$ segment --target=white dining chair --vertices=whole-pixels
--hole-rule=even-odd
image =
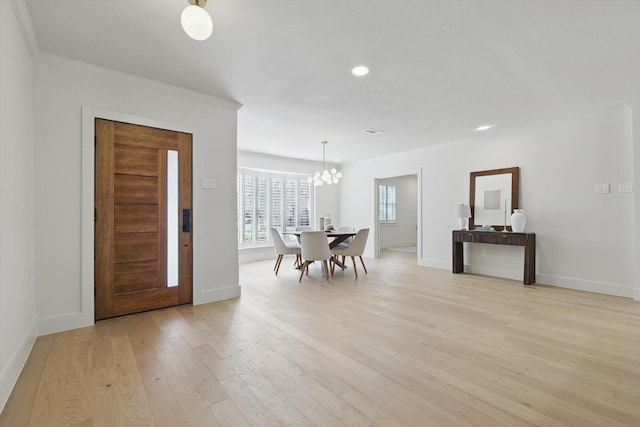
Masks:
[[[302,231],[300,236],[301,244],[301,257],[303,261],[301,269],[299,281],[301,281],[306,270],[308,276],[308,265],[315,261],[323,261],[323,267],[327,282],[329,282],[329,274],[334,270],[329,268],[328,263],[332,257],[332,253],[327,240],[326,233],[323,231]]]
[[[352,237],[349,237],[342,242],[338,244],[336,248],[344,249],[350,245],[353,239]],[[336,230],[339,232],[355,232],[355,228],[350,226],[341,226]]]
[[[285,243],[280,234],[276,228],[271,228],[271,236],[274,246],[275,251],[277,255],[276,263],[274,267],[275,274],[277,275],[284,255],[291,254],[296,254],[296,260],[295,265],[301,265],[301,246],[297,243],[293,242]]]
[[[367,242],[369,231],[368,227],[358,231],[353,239],[352,243],[348,246],[344,248],[337,247],[332,250],[334,256],[343,256],[343,264],[346,256],[350,256],[352,259],[355,276],[357,279],[358,275],[355,258],[358,255],[366,275],[368,273],[362,257]],[[335,264],[332,264],[332,273],[335,268]]]
[[[296,226],[295,229],[296,232],[308,231],[312,231],[312,227],[308,226]],[[297,236],[297,240],[299,244],[300,242],[300,236]]]

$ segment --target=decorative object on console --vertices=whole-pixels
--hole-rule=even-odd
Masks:
[[[526,216],[523,209],[514,209],[511,218],[511,226],[513,232],[524,232],[526,223]]]
[[[486,224],[499,230],[510,231],[512,227],[508,223],[509,217],[507,213],[518,208],[519,196],[518,192],[519,184],[519,167],[514,167],[475,172],[470,173],[470,199],[471,215],[468,227],[472,230],[478,225]]]
[[[321,141],[323,148],[323,172],[317,172],[312,176],[308,177],[307,179],[309,183],[313,183],[314,186],[321,186],[325,183],[329,185],[332,184],[337,184],[342,177],[342,173],[333,168],[329,171],[326,167],[325,157],[325,153],[327,141]]]
[[[185,8],[181,15],[181,23],[184,30],[188,36],[195,40],[202,41],[210,37],[212,33],[213,25],[211,17],[204,9],[207,0],[189,0],[190,5]]]
[[[455,209],[455,216],[459,221],[460,230],[467,230],[467,219],[471,217],[471,210],[469,205],[465,204],[458,204]]]

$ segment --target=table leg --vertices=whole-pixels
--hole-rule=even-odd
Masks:
[[[458,242],[454,241],[452,245],[452,273],[464,273],[464,263],[463,246],[463,242]]]
[[[536,243],[534,234],[528,237],[525,245],[524,262],[524,278],[523,283],[526,285],[530,285],[535,283],[535,276],[536,252],[535,247]]]

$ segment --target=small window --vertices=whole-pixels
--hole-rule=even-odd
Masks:
[[[392,185],[379,185],[379,218],[380,222],[396,222],[396,187]]]

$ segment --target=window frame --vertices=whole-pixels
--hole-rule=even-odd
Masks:
[[[378,184],[378,219],[380,224],[397,224],[397,189],[396,185],[390,184]],[[389,199],[389,190],[391,187],[393,190],[393,199],[391,202]],[[389,218],[390,207],[392,206],[393,218]],[[384,202],[382,201],[384,196]],[[384,208],[381,206],[384,205]],[[381,217],[384,215],[384,218]]]
[[[287,231],[294,231],[296,226],[300,226],[307,220],[303,212],[308,208],[308,226],[312,226],[314,215],[313,211],[315,192],[312,184],[307,182],[307,175],[285,172],[259,170],[248,168],[237,168],[237,226],[238,230],[237,239],[239,249],[247,248],[268,247],[273,245],[269,230],[273,227],[277,228],[280,232]],[[246,198],[245,187],[246,177],[253,177],[254,187],[253,205],[251,217],[250,215],[252,227],[247,227],[245,207]],[[287,225],[288,216],[287,212],[291,205],[287,201],[287,182],[295,181],[295,211],[294,225]],[[266,205],[262,209],[265,219],[256,221],[259,217],[259,202],[260,196],[257,191],[259,179],[266,179]],[[266,235],[264,240],[258,240],[260,230],[255,225],[265,223]],[[274,205],[280,206],[279,213],[280,223],[274,225]],[[280,181],[279,187],[280,197],[279,201],[274,200],[275,187],[273,181]],[[248,228],[252,234],[252,241],[245,241]],[[308,200],[303,197],[304,189],[303,185],[307,188]],[[295,240],[295,236],[283,236],[283,238]]]

